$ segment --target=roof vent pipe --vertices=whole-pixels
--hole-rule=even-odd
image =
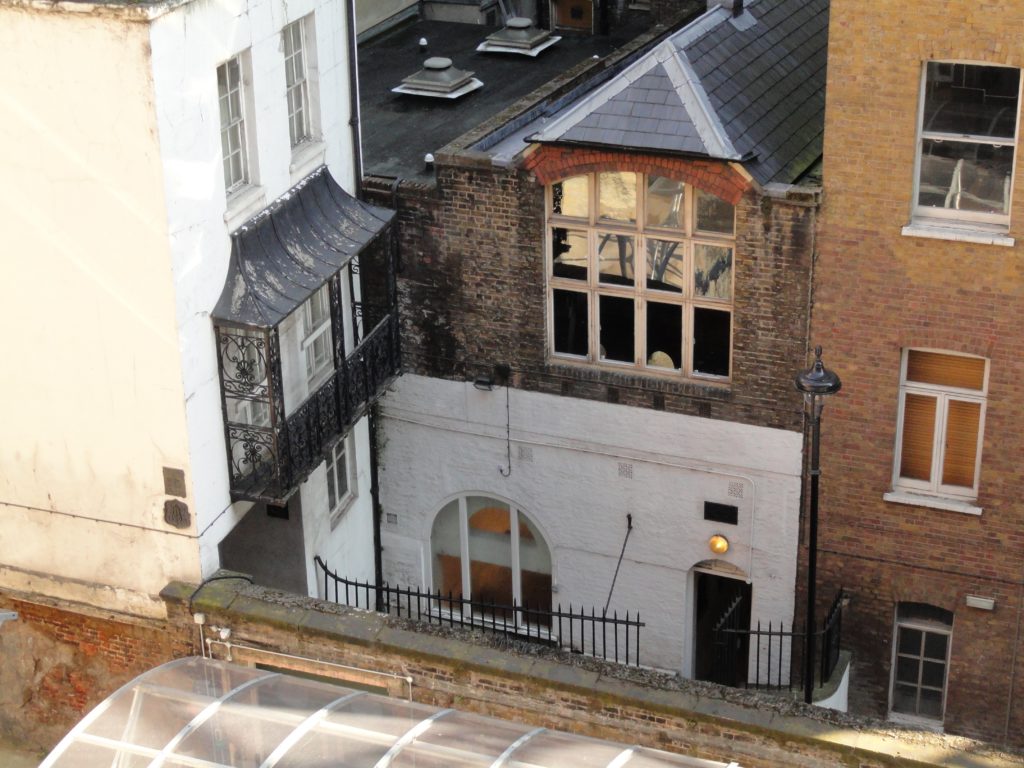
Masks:
[[[733,0],[732,9],[732,13],[733,17],[737,17],[743,14],[744,8],[744,0]]]

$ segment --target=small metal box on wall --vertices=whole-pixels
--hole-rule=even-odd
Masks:
[[[582,31],[590,33],[594,33],[594,0],[550,0],[550,16],[553,28]]]

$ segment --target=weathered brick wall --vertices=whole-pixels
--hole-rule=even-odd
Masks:
[[[50,749],[87,712],[122,685],[144,671],[174,658],[192,653],[191,634],[184,625],[167,626],[163,623],[131,620],[109,614],[85,613],[0,594],[0,610],[17,611],[18,619],[4,623],[0,630],[0,735],[12,736],[28,746]]]
[[[544,656],[511,654],[467,637],[447,636],[440,630],[423,633],[374,613],[339,608],[308,599],[280,600],[264,590],[228,581],[207,585],[196,599],[193,610],[205,612],[208,624],[231,628],[231,658],[237,663],[260,664],[386,688],[395,696],[411,695],[412,700],[611,740],[654,747],[753,768],[797,768],[911,766],[942,764],[962,748],[983,752],[982,745],[877,730],[876,724],[750,691],[724,697],[718,687],[699,683],[690,691],[649,688],[615,674],[614,665],[577,665]],[[170,618],[184,628],[194,626],[185,602],[194,587],[173,582],[164,592]],[[222,643],[211,646],[214,658],[225,658],[228,650]],[[411,688],[401,679],[388,679],[373,672],[412,677]],[[329,664],[347,665],[341,670]]]
[[[536,153],[530,160],[540,179],[525,170],[510,171],[465,161],[437,167],[437,192],[402,183],[397,194],[403,269],[400,278],[405,370],[444,378],[469,378],[504,363],[512,367],[515,387],[794,430],[801,428],[800,402],[792,384],[793,372],[804,365],[816,201],[813,194],[783,200],[757,194],[740,173],[725,164],[584,151],[574,156],[561,151]],[[637,170],[651,170],[692,182],[737,202],[737,226],[732,383],[726,387],[563,363],[545,358],[544,189],[542,183],[583,171],[627,167]],[[385,184],[369,184],[368,196],[380,205],[395,205]]]
[[[1010,231],[1019,244],[1007,247],[901,236],[911,211],[920,78],[923,62],[932,58],[1024,66],[1019,32],[1024,24],[1024,4],[1002,0],[980,4],[958,0],[894,4],[880,0],[833,0],[831,11],[825,157],[825,189],[816,278],[813,340],[824,345],[826,360],[843,377],[844,389],[824,413],[821,566],[826,591],[842,582],[853,595],[844,635],[855,655],[853,702],[860,710],[883,714],[887,709],[895,603],[906,600],[934,604],[955,613],[945,724],[946,730],[1024,744],[1024,637],[1020,633],[1024,585],[1024,512],[1021,505],[1020,455],[1024,454],[1024,433],[1020,428],[1024,390],[1024,336],[1020,320],[1024,313],[1024,201],[1019,149]],[[990,378],[978,501],[982,516],[883,502],[882,495],[891,488],[896,433],[901,350],[910,346],[957,351],[990,358]],[[968,593],[997,599],[992,613],[965,606]]]

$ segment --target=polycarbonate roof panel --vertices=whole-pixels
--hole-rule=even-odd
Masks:
[[[627,746],[362,692],[330,684],[208,659],[190,658],[174,661],[139,676],[95,708],[62,740],[39,768],[141,768],[146,765],[173,768],[535,768],[671,768],[725,768],[723,764],[643,748]]]

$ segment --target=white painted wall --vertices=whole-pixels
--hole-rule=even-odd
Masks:
[[[322,0],[227,0],[216,3],[194,1],[152,22],[151,32],[156,102],[168,208],[167,215],[176,290],[176,314],[184,387],[204,575],[219,567],[217,545],[251,506],[230,502],[214,338],[210,313],[221,292],[230,254],[229,228],[244,222],[246,215],[275,200],[324,160],[337,181],[351,193],[354,175],[349,117],[347,39],[344,3]],[[242,214],[228,205],[222,170],[216,72],[218,64],[246,50],[251,64],[251,79],[247,84],[255,120],[248,125],[253,166],[259,169],[254,184],[255,203],[244,206]],[[281,28],[314,13],[316,87],[321,141],[293,153],[289,142]],[[284,370],[286,395],[301,402],[305,373]],[[296,331],[293,324],[282,332],[282,352],[302,330]]]
[[[164,523],[162,466],[183,469],[189,479],[192,467],[187,438],[163,181],[148,53],[148,27],[95,13],[36,12],[3,6],[0,10],[0,67],[8,74],[0,93],[0,219],[5,242],[0,257],[0,303],[6,323],[0,391],[0,586],[84,599],[103,607],[159,615],[163,604],[151,598],[172,578],[198,574],[195,528],[180,532]],[[193,511],[197,500],[190,494],[185,501]]]
[[[331,0],[194,0],[170,9],[85,4],[0,7],[0,64],[11,74],[0,91],[0,218],[6,241],[0,261],[0,298],[12,330],[5,340],[0,415],[0,587],[38,591],[130,612],[159,615],[164,607],[154,596],[172,578],[195,580],[218,567],[217,545],[251,506],[231,504],[211,311],[222,289],[230,250],[229,231],[324,161],[344,188],[353,189],[345,3]],[[228,206],[222,173],[216,66],[244,50],[251,62],[252,159],[260,174],[247,205]],[[288,139],[281,27],[311,13],[316,57],[314,98],[322,139],[293,153]],[[184,470],[192,525],[180,532],[163,523],[163,466]],[[364,428],[360,452],[368,451]]]
[[[512,500],[537,524],[552,550],[555,603],[604,607],[626,531],[626,513],[633,513],[633,526],[609,610],[639,612],[647,625],[641,637],[643,664],[692,671],[692,567],[715,558],[750,577],[753,587],[752,621],[791,621],[796,563],[801,444],[798,433],[516,390],[510,390],[512,473],[506,478],[498,470],[506,467],[506,391],[479,392],[470,384],[405,375],[383,401],[381,478],[383,511],[398,515],[398,522],[382,531],[386,580],[430,586],[429,536],[434,517],[445,501],[460,493],[474,492]],[[703,520],[704,500],[739,505],[738,527]],[[706,543],[715,532],[726,535],[731,545],[726,556],[714,558]]]
[[[320,466],[301,487],[308,593],[312,596],[322,596],[322,573],[319,580],[313,564],[315,555],[320,555],[332,570],[347,578],[363,581],[375,582],[373,538],[373,521],[370,474],[370,448],[368,418],[363,416],[352,429],[352,443],[355,447],[355,459],[352,480],[355,493],[332,531],[330,525],[326,480],[326,464]]]

